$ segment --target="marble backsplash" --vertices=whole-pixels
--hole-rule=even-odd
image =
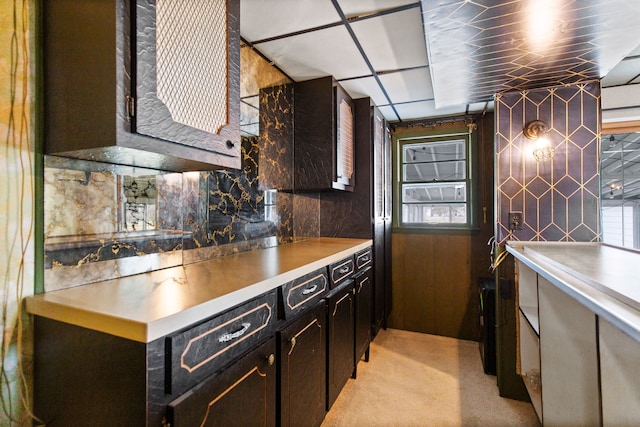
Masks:
[[[319,196],[312,194],[296,195],[291,192],[293,139],[292,107],[293,91],[289,84],[260,91],[260,135],[242,137],[242,169],[173,173],[126,168],[49,156],[45,160],[45,292],[199,261],[319,236]]]

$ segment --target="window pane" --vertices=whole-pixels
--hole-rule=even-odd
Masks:
[[[402,219],[405,224],[411,223],[418,224],[465,224],[467,221],[467,209],[465,204],[403,204],[402,211]]]
[[[451,162],[425,163],[415,163],[405,164],[403,167],[403,179],[405,182],[426,181],[441,181],[462,180],[466,178],[466,174],[465,161],[453,161]]]
[[[454,183],[436,183],[414,184],[404,184],[402,187],[402,203],[437,202],[466,202],[466,182],[456,182]]]
[[[466,147],[465,140],[461,139],[441,142],[430,142],[405,144],[403,150],[403,163],[412,163],[435,162],[458,160],[464,160],[466,157]]]

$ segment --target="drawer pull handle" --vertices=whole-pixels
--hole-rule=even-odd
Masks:
[[[230,333],[226,333],[222,335],[217,339],[221,343],[227,342],[240,337],[246,333],[249,329],[251,327],[251,323],[246,322],[246,323],[242,322],[242,328],[234,332]]]
[[[364,255],[361,259],[364,261],[369,261],[369,257],[367,254],[365,257]]]
[[[314,286],[304,289],[302,292],[303,295],[307,295],[312,293],[316,291],[318,287],[317,284],[312,285]]]
[[[345,267],[340,268],[338,271],[339,274],[343,274],[348,273],[350,269],[349,266],[345,266]]]

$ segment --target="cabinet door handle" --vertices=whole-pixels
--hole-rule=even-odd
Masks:
[[[275,362],[275,356],[274,354],[270,354],[267,359],[267,362],[269,366],[272,366]]]
[[[293,349],[295,347],[296,343],[296,337],[292,337],[290,340],[291,348]]]
[[[312,293],[316,291],[318,287],[317,284],[314,284],[314,285],[308,288],[305,288],[302,292],[303,295],[307,295]]]
[[[234,332],[226,333],[222,335],[217,339],[221,343],[227,342],[240,337],[246,333],[249,329],[251,327],[251,323],[247,322],[243,322],[242,327],[238,330]]]

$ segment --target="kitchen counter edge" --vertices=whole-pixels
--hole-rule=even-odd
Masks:
[[[274,290],[294,279],[347,257],[373,245],[371,239],[334,238],[316,238],[254,251],[239,253],[194,264],[190,264],[76,287],[25,297],[26,310],[31,314],[106,333],[139,342],[148,343],[224,312],[267,292]],[[178,275],[182,281],[187,277],[186,269],[197,269],[223,277],[236,275],[237,270],[225,271],[226,264],[236,269],[246,259],[246,269],[252,268],[251,261],[258,256],[279,258],[281,254],[293,251],[302,256],[283,267],[276,261],[276,267],[258,273],[249,281],[239,278],[230,290],[212,291],[209,298],[206,288],[195,291],[193,286],[172,285],[172,292],[197,293],[197,296],[187,295],[185,299],[192,299],[184,306],[159,313],[152,305],[159,302],[151,297],[163,284],[156,279],[161,274]],[[108,302],[101,304],[99,295],[108,292]],[[123,307],[132,306],[130,316]],[[86,297],[95,293],[97,297],[90,299]],[[175,298],[185,297],[176,294]]]
[[[613,295],[606,292],[606,286],[593,278],[584,275],[580,272],[564,265],[548,259],[544,254],[545,247],[571,246],[600,247],[602,243],[570,242],[531,242],[509,241],[506,247],[507,251],[520,261],[599,316],[609,321],[633,339],[640,342],[640,311]],[[583,262],[599,262],[599,260],[590,259]],[[615,249],[624,250],[626,249],[611,247]],[[629,276],[630,281],[635,278]]]

